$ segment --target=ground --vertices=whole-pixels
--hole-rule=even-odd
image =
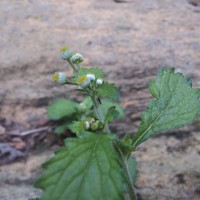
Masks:
[[[130,131],[133,135],[139,124],[140,115],[150,99],[150,95],[147,88],[149,79],[154,79],[157,72],[162,66],[175,66],[177,70],[192,78],[194,87],[200,87],[200,0],[126,0],[119,2],[112,0],[71,0],[67,1],[55,0],[44,1],[38,0],[33,1],[1,0],[0,5],[0,78],[0,100],[1,104],[0,113],[0,133],[3,138],[8,135],[7,127],[16,127],[12,132],[16,129],[14,137],[9,135],[13,144],[25,139],[19,134],[24,131],[42,127],[47,125],[46,108],[47,104],[59,96],[80,100],[80,96],[71,88],[58,87],[51,82],[52,73],[65,69],[65,63],[59,57],[59,48],[66,45],[83,54],[85,58],[84,66],[100,66],[105,72],[108,80],[117,84],[121,93],[121,105],[126,109],[127,120],[120,121],[113,126],[119,134]],[[142,145],[135,154],[137,158],[139,174],[136,186],[138,193],[146,200],[200,199],[199,126],[199,121],[184,129],[166,133],[152,139]],[[38,192],[32,186],[33,181],[40,171],[40,163],[44,162],[52,153],[52,149],[36,153],[28,152],[27,160],[1,166],[0,171],[0,199],[7,200],[25,200],[29,197],[35,196]],[[67,67],[69,76],[71,72]]]

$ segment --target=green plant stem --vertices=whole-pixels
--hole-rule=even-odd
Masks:
[[[132,180],[130,174],[128,167],[128,159],[126,158],[124,159],[123,160],[124,166],[126,173],[126,174],[128,178],[128,182],[127,187],[130,199],[131,200],[137,200],[137,198],[134,188]]]
[[[90,95],[92,101],[94,106],[94,111],[95,109],[96,114],[100,121],[104,122],[105,118],[105,117],[102,111],[97,102],[97,97],[94,95]],[[105,124],[104,131],[109,132],[110,132],[108,125],[109,124]]]
[[[126,176],[128,181],[127,186],[127,188],[130,200],[137,200],[137,198],[133,184],[129,170],[128,165],[128,156],[125,156],[121,150],[117,145],[117,144],[114,143],[115,146],[121,157],[123,165],[123,167],[125,171]]]
[[[67,60],[70,65],[73,69],[76,74],[78,72],[76,68],[72,62],[71,63],[70,59]]]

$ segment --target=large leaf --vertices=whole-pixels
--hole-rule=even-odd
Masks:
[[[97,88],[98,95],[101,97],[106,97],[110,99],[118,100],[120,96],[119,93],[118,88],[117,90],[116,86],[112,83],[105,82]]]
[[[175,128],[181,127],[187,124],[192,122],[197,116],[200,109],[200,103],[198,100],[200,93],[200,89],[196,89],[192,88],[191,79],[187,79],[180,73],[175,73],[173,68],[169,69],[163,68],[159,73],[155,82],[150,81],[150,90],[152,95],[155,99],[151,100],[145,112],[141,116],[141,124],[133,140],[133,145],[136,146],[145,141],[152,136],[158,132]]]
[[[107,135],[100,134],[98,135],[95,134],[81,139],[68,139],[65,147],[58,151],[54,157],[44,165],[45,171],[36,183],[36,186],[44,190],[41,200],[92,200],[96,199],[101,200],[122,200],[123,198],[125,176],[123,173],[121,163],[112,145],[111,140]]]
[[[57,100],[56,100],[51,104],[48,106],[48,115],[49,119],[54,120],[58,120],[64,117],[67,117],[71,115],[77,111],[77,103],[76,103],[72,101],[67,99],[62,98]]]

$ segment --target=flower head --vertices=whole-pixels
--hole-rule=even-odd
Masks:
[[[96,84],[99,85],[101,85],[104,81],[104,80],[100,78],[96,80]]]
[[[81,89],[82,89],[89,85],[90,83],[90,79],[86,76],[88,75],[82,75],[84,76],[79,76],[77,82],[77,83]]]
[[[74,54],[68,47],[62,47],[60,50],[60,52],[61,58],[65,60],[69,60]]]
[[[80,54],[77,53],[70,58],[70,59],[73,64],[78,64],[82,62],[83,62],[83,56]]]
[[[65,73],[63,72],[57,72],[53,74],[52,79],[53,81],[58,83],[58,84],[62,85],[66,84],[67,80],[67,77]]]

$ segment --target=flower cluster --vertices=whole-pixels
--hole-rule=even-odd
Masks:
[[[94,75],[96,74],[89,73],[85,75],[79,75],[80,69],[80,63],[82,63],[84,59],[82,55],[78,53],[75,53],[67,47],[64,47],[60,49],[60,54],[62,59],[68,61],[68,62],[73,69],[74,72],[74,76],[70,78],[70,77],[68,78],[65,72],[57,72],[52,76],[52,80],[60,85],[69,84],[78,85],[78,89],[83,89],[87,87],[92,86],[92,88],[95,88],[104,83],[102,82],[104,82],[102,78],[98,78]]]

